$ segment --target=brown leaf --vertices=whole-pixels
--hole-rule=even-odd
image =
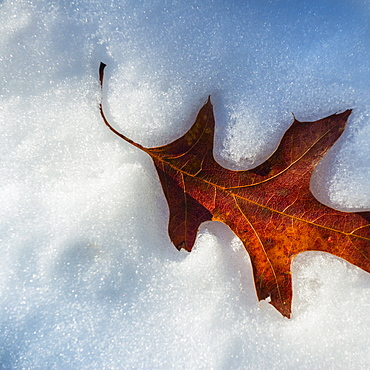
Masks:
[[[108,122],[100,105],[101,114],[107,126],[115,133],[151,156],[158,173],[170,209],[169,226],[169,235],[176,248],[191,251],[200,224],[205,221],[214,220],[224,222],[240,238],[251,258],[257,294],[260,300],[270,297],[270,303],[285,316],[290,317],[292,296],[291,263],[296,254],[306,251],[321,251],[330,253],[370,272],[370,212],[346,213],[328,207],[315,200],[309,188],[310,178],[315,167],[328,150],[342,134],[351,110],[313,122],[300,122],[295,119],[283,137],[275,153],[262,164],[254,169],[246,171],[234,171],[223,168],[213,158],[214,117],[212,105],[209,98],[199,112],[195,122],[186,134],[170,144],[153,148],[145,148],[117,132]],[[101,72],[101,84],[103,79],[103,66]]]

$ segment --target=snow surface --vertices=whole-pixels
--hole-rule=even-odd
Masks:
[[[41,1],[2,1],[0,5],[1,114],[0,137],[1,162],[0,179],[0,369],[106,369],[143,368],[147,369],[330,368],[357,369],[369,367],[370,327],[370,274],[328,254],[303,253],[293,263],[294,300],[292,320],[284,319],[268,302],[257,302],[248,255],[236,237],[221,223],[202,224],[193,253],[175,251],[167,235],[168,208],[149,157],[114,136],[103,124],[98,112],[99,90],[97,75],[100,60],[107,64],[104,100],[110,121],[126,135],[146,146],[168,143],[186,131],[209,93],[215,106],[217,124],[215,157],[228,168],[248,168],[262,162],[273,150],[292,121],[292,111],[299,120],[317,119],[337,111],[354,108],[348,127],[334,149],[323,160],[312,180],[313,191],[322,202],[343,210],[370,210],[370,7],[366,0],[306,1],[239,1],[235,0],[169,1]]]

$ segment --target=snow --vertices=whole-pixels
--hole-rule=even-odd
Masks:
[[[331,255],[310,252],[297,256],[293,264],[294,299],[292,320],[284,319],[268,302],[257,302],[249,258],[241,244],[226,226],[216,222],[202,225],[193,253],[177,252],[167,236],[168,209],[150,158],[113,135],[103,124],[98,112],[99,88],[97,71],[101,60],[107,64],[104,97],[108,118],[122,133],[146,146],[165,144],[185,132],[209,94],[214,104],[217,128],[215,154],[218,161],[229,168],[250,168],[262,162],[274,149],[295,115],[300,120],[315,119],[353,107],[347,130],[319,166],[311,182],[314,193],[322,202],[342,210],[370,210],[370,84],[370,25],[370,8],[366,0],[308,1],[125,1],[3,1],[0,5],[1,110],[0,213],[0,369],[62,368],[67,369],[176,368],[244,368],[367,368],[370,331],[369,274]]]

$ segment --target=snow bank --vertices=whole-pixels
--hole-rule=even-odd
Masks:
[[[179,2],[153,1],[97,2],[4,1],[0,6],[1,109],[0,234],[2,256],[0,262],[0,363],[2,368],[250,368],[365,368],[368,364],[370,275],[332,256],[310,252],[297,257],[293,265],[294,292],[293,319],[284,319],[266,302],[257,303],[248,255],[226,226],[216,223],[203,224],[193,253],[177,252],[166,235],[168,210],[150,159],[114,136],[103,126],[97,107],[99,96],[97,72],[100,61],[107,63],[105,101],[111,122],[128,136],[146,146],[163,145],[186,131],[209,93],[215,106],[217,126],[215,157],[228,168],[247,168],[257,165],[269,155],[292,120],[292,111],[299,120],[312,120],[349,108],[354,109],[346,132],[315,173],[312,188],[321,201],[344,210],[370,210],[370,129],[369,8],[365,1],[276,1],[272,2],[204,1]]]

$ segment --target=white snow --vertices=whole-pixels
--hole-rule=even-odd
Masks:
[[[284,319],[268,302],[257,302],[248,255],[236,237],[221,223],[207,223],[202,226],[193,253],[177,252],[167,236],[168,209],[150,158],[116,137],[104,125],[98,113],[99,90],[98,69],[100,61],[107,63],[104,100],[109,119],[121,132],[144,145],[151,146],[167,143],[186,131],[209,94],[214,102],[217,128],[215,154],[218,161],[229,168],[250,168],[260,163],[272,152],[295,115],[299,120],[312,120],[353,107],[348,129],[319,166],[312,180],[313,193],[323,202],[341,210],[370,210],[370,8],[366,0],[306,1],[210,0],[194,1],[3,1],[0,5],[0,76],[1,80],[0,129],[0,369],[115,369],[132,368],[175,369],[365,368],[369,365],[370,327],[370,274],[328,254],[303,253],[293,263],[294,299],[292,320]]]

